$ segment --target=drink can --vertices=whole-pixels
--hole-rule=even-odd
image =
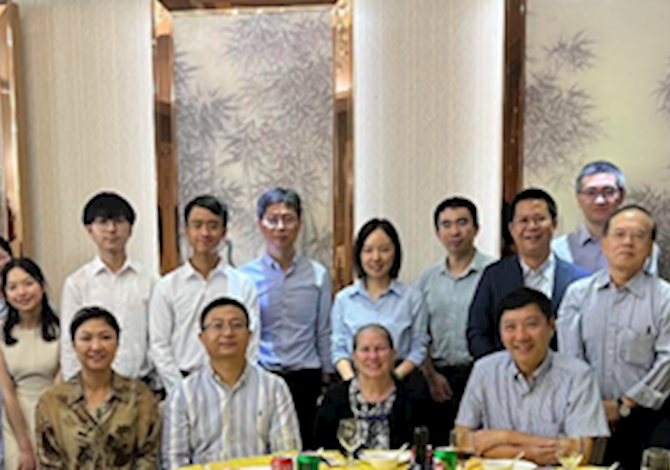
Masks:
[[[456,470],[457,466],[457,454],[452,448],[448,447],[437,447],[433,452],[433,465],[435,469],[442,470]]]
[[[313,454],[300,454],[297,459],[297,470],[319,470],[319,464],[321,460],[320,456]]]
[[[287,456],[278,455],[272,458],[271,465],[271,470],[293,470],[293,461],[291,457]]]

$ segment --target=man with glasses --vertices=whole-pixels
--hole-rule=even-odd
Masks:
[[[265,253],[259,258],[242,267],[242,271],[253,279],[260,296],[261,322],[259,362],[264,368],[281,376],[287,383],[296,403],[300,403],[298,414],[304,447],[310,447],[317,400],[320,394],[322,382],[327,383],[334,370],[330,360],[330,338],[331,280],[327,269],[318,262],[296,254],[295,244],[301,227],[302,205],[298,194],[291,189],[275,188],[267,191],[259,198],[257,206],[257,224],[265,242]]]
[[[576,280],[589,275],[584,269],[562,260],[552,253],[550,247],[553,231],[556,226],[557,211],[555,202],[549,194],[539,189],[527,189],[517,195],[510,206],[511,220],[508,225],[518,253],[503,259],[487,267],[484,272],[469,310],[467,333],[469,350],[475,359],[504,348],[500,338],[500,319],[496,312],[497,305],[509,293],[524,286],[538,290],[551,299],[552,312],[555,314],[568,285]],[[555,348],[555,340],[551,346]]]
[[[619,207],[623,201],[626,193],[625,188],[626,184],[624,175],[618,167],[607,161],[595,161],[587,164],[580,172],[575,181],[577,201],[584,218],[583,222],[571,233],[558,237],[552,241],[552,250],[559,258],[577,265],[592,273],[607,268],[607,261],[601,249],[601,240],[603,236],[605,223],[608,219]],[[654,244],[654,249],[646,268],[653,273],[657,272],[658,247]]]
[[[252,333],[246,306],[234,299],[222,296],[207,304],[199,318],[199,339],[209,358],[209,363],[185,379],[172,391],[165,404],[163,412],[162,468],[169,469],[284,451],[300,451],[302,447],[293,399],[284,380],[247,361],[246,352]]]
[[[237,299],[248,309],[252,333],[247,353],[249,362],[256,364],[258,356],[258,331],[261,327],[257,293],[252,281],[238,270],[226,265],[219,253],[218,248],[226,233],[227,211],[226,206],[211,195],[197,197],[188,203],[185,209],[186,234],[193,254],[182,266],[167,274],[158,282],[151,299],[149,311],[150,323],[150,356],[167,391],[173,389],[182,379],[200,368],[207,360],[202,344],[196,339],[199,328],[199,316],[202,310],[211,300],[224,295]]]

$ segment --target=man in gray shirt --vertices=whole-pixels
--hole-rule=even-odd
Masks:
[[[645,259],[650,255],[655,235],[655,223],[647,210],[638,206],[628,206],[615,211],[605,225],[602,246],[609,268],[574,283],[567,291],[558,316],[559,349],[563,352],[586,360],[592,367],[599,383],[608,420],[614,432],[605,455],[606,462],[620,461],[625,469],[639,468],[642,449],[653,446],[670,447],[670,400],[666,400],[670,392],[670,284],[644,270]]]
[[[454,197],[442,201],[434,212],[434,224],[437,238],[446,250],[446,259],[424,271],[419,279],[417,287],[422,291],[428,311],[430,342],[430,353],[422,367],[428,383],[431,396],[435,404],[431,429],[431,439],[434,445],[449,445],[449,431],[453,426],[456,414],[472,365],[472,356],[468,353],[466,333],[468,310],[484,268],[493,262],[493,258],[478,251],[473,244],[479,228],[476,206],[468,199]]]
[[[580,360],[552,351],[549,347],[554,331],[554,316],[550,300],[542,293],[529,287],[523,287],[505,296],[498,307],[500,318],[500,333],[505,349],[483,357],[476,362],[466,388],[456,420],[458,433],[474,430],[474,448],[478,454],[494,458],[510,458],[523,451],[526,458],[544,466],[556,464],[556,437],[584,438],[584,461],[588,461],[594,437],[606,437],[609,433],[597,383],[588,365]]]

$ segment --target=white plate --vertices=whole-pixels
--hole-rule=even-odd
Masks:
[[[482,467],[486,470],[492,470],[496,469],[505,470],[511,470],[511,465],[514,459],[482,459]],[[525,460],[518,460],[514,466],[514,470],[532,470],[538,467],[535,463]]]

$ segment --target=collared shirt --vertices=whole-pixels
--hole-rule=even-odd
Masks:
[[[448,270],[446,260],[424,271],[419,279],[417,286],[423,294],[427,312],[430,341],[430,353],[433,363],[439,367],[471,364],[473,357],[469,354],[466,333],[469,308],[485,267],[494,262],[495,259],[476,250],[471,263],[459,277],[456,277]]]
[[[249,316],[249,326],[252,332],[247,351],[247,357],[250,362],[257,364],[260,323],[260,316],[257,292],[252,281],[238,270],[225,265],[224,261],[220,260],[219,264],[211,271],[206,279],[188,262],[166,275],[157,283],[150,304],[150,356],[166,389],[171,391],[182,379],[182,372],[193,372],[207,363],[207,355],[199,337],[201,330],[201,312],[212,301],[223,296],[232,297],[246,306]]]
[[[427,334],[427,317],[421,292],[415,288],[393,280],[387,291],[374,301],[371,297],[362,281],[356,281],[354,284],[343,289],[336,295],[331,317],[332,325],[332,363],[336,364],[339,360],[345,359],[350,360],[353,348],[353,336],[362,327],[374,323],[383,325],[390,333],[399,358],[409,360],[417,366],[421,365],[425,358],[428,339]]]
[[[554,254],[551,251],[548,257],[537,270],[533,269],[529,266],[519,257],[519,262],[522,269],[522,273],[524,281],[524,286],[535,289],[545,294],[550,300],[552,297],[555,279],[556,259]]]
[[[4,322],[7,317],[8,313],[8,306],[5,298],[3,297],[1,298],[0,299],[0,322]]]
[[[84,307],[101,307],[111,312],[117,320],[121,329],[120,342],[112,367],[118,373],[126,377],[141,378],[150,373],[151,367],[148,357],[149,339],[148,327],[149,304],[155,279],[142,265],[131,260],[127,259],[119,271],[113,273],[98,255],[92,261],[82,266],[65,280],[61,302],[61,338],[60,361],[62,374],[66,380],[77,374],[81,368],[72,345],[69,327],[75,314]]]
[[[474,429],[495,429],[513,430],[542,437],[553,438],[560,434],[572,437],[597,437],[609,435],[609,429],[597,384],[588,365],[581,361],[560,353],[555,353],[549,349],[544,360],[528,380],[520,372],[509,352],[505,350],[490,354],[476,361],[461,402],[456,421],[458,425]]]
[[[299,256],[295,257],[289,270],[285,273],[277,262],[266,253],[263,256],[243,266],[240,270],[249,276],[255,283],[259,295],[262,326],[260,340],[259,362],[265,368],[271,370],[280,370],[323,369],[327,372],[334,372],[330,360],[330,338],[331,282],[329,274],[325,267],[318,262]]]
[[[594,370],[604,399],[617,399],[625,395],[646,408],[659,409],[670,394],[670,283],[642,271],[618,289],[612,282],[608,271],[601,271],[591,276],[573,283],[568,289],[559,310],[557,325],[560,350],[570,355],[586,360]]]
[[[83,391],[80,375],[47,390],[40,398],[36,414],[37,459],[42,469],[91,469],[156,469],[158,464],[160,437],[160,417],[154,395],[143,382],[112,374],[112,395],[106,406],[108,410],[99,417],[90,415]]]
[[[195,464],[201,464],[280,451],[301,450],[300,432],[296,414],[290,391],[283,379],[255,365],[247,363],[241,377],[233,387],[228,387],[208,365],[188,377],[173,390],[168,398],[163,411],[162,465],[165,470]]]

